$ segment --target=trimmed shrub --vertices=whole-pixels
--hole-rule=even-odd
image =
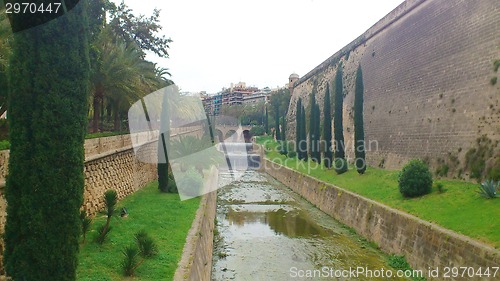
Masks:
[[[342,174],[348,171],[348,164],[346,160],[347,159],[342,158],[338,158],[336,159],[334,164],[335,164],[334,168],[337,174]]]
[[[404,197],[416,197],[430,193],[432,188],[432,176],[427,165],[423,161],[419,159],[412,160],[404,166],[400,174],[398,179],[399,189],[401,193]]]
[[[179,190],[179,192],[186,196],[194,197],[199,195],[202,188],[203,183],[203,179],[199,172],[194,169],[194,167],[190,167],[178,181],[178,186],[184,187],[183,188],[183,190]],[[185,188],[188,187],[188,189]]]
[[[294,151],[289,151],[287,157],[291,158],[295,158],[297,155],[298,154]]]

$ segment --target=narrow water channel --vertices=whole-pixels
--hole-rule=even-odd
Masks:
[[[362,267],[372,270],[388,270],[386,258],[382,253],[371,246],[364,240],[336,221],[316,208],[276,180],[266,174],[255,171],[247,171],[238,181],[219,189],[212,275],[212,280],[352,280],[374,280],[379,279],[360,276],[356,278],[331,277],[336,273],[330,270],[348,270],[352,268]],[[300,278],[315,270],[323,270],[327,267],[329,274],[308,278]],[[393,277],[392,280],[402,280]]]

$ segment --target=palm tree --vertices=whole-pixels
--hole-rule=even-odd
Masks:
[[[143,59],[142,54],[138,47],[132,44],[126,44],[118,39],[113,34],[110,27],[105,27],[101,32],[97,41],[98,57],[92,79],[93,94],[92,99],[93,114],[92,131],[97,133],[99,118],[101,114],[101,108],[106,106],[112,110],[114,117],[114,126],[116,131],[118,129],[120,117],[128,108],[132,104],[149,93],[167,84],[169,80],[162,76],[169,73],[162,69],[158,69],[156,65]]]

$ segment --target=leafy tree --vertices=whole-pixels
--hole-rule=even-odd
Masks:
[[[143,60],[141,52],[135,45],[127,45],[122,41],[113,38],[113,32],[110,27],[105,27],[99,36],[95,47],[98,51],[98,58],[93,70],[91,82],[93,97],[93,120],[92,131],[97,133],[99,118],[105,103],[109,104],[111,109],[114,113],[114,126],[116,131],[119,126],[120,116],[125,114],[131,104],[147,94],[169,83],[161,77],[163,73],[155,67],[153,63]]]
[[[323,135],[325,142],[324,164],[326,168],[331,168],[333,162],[332,139],[332,132],[331,125],[332,127],[331,112],[331,106],[329,86],[327,83],[324,104],[323,117],[324,115],[323,122]]]
[[[123,2],[117,6],[113,4],[110,7],[110,25],[116,35],[120,38],[125,41],[127,45],[135,45],[141,49],[144,57],[146,51],[151,51],[160,57],[167,58],[169,45],[172,41],[171,39],[164,36],[160,36],[156,33],[161,32],[162,28],[160,24],[160,10],[154,9],[152,16],[147,17],[143,15],[135,16],[130,8]]]
[[[343,81],[342,83],[343,75],[343,66],[341,62],[337,69],[335,80],[335,100],[334,123],[334,128],[335,150],[335,158],[340,158],[345,159],[344,141],[343,130],[343,95],[344,94],[343,87]]]
[[[366,171],[365,148],[364,132],[363,115],[363,101],[364,89],[362,71],[361,65],[359,65],[357,71],[356,75],[355,90],[354,113],[354,124],[355,130],[354,134],[355,144],[355,156],[356,158],[355,163],[358,173],[362,174]]]
[[[88,85],[90,68],[89,59],[86,1],[82,1],[74,9],[59,18],[15,34],[12,46],[13,53],[9,64],[9,81],[16,86],[9,89],[9,121],[11,145],[8,176],[5,195],[7,202],[7,220],[5,228],[5,243],[4,260],[7,274],[15,280],[76,280],[77,255],[81,230],[80,209],[83,199],[84,177],[84,140],[86,124]],[[9,17],[13,28],[17,29],[34,15],[13,12]]]

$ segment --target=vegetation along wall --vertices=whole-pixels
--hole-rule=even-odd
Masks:
[[[470,1],[466,0],[407,0],[355,40],[294,83],[291,101],[288,112],[287,139],[295,139],[295,119],[296,103],[301,96],[303,105],[308,105],[310,95],[314,90],[319,104],[323,103],[327,82],[332,90],[338,64],[342,62],[344,69],[343,75],[344,89],[343,125],[346,144],[346,156],[353,160],[354,114],[354,86],[357,67],[362,64],[364,87],[364,125],[367,144],[367,160],[370,165],[391,169],[398,169],[410,159],[419,157],[431,164],[433,171],[449,177],[466,178],[500,177],[500,154],[498,146],[500,129],[500,82],[496,83],[500,70],[500,7],[497,0]]]
[[[105,207],[104,200],[104,192],[109,189],[113,189],[117,191],[119,200],[143,187],[148,183],[156,179],[157,175],[156,164],[149,164],[138,161],[135,157],[133,149],[130,143],[130,135],[118,136],[87,140],[85,146],[94,146],[96,143],[107,144],[107,150],[99,154],[90,153],[86,155],[84,167],[85,184],[84,191],[84,201],[82,207],[89,214],[93,216]],[[9,155],[9,151],[5,150],[0,152],[0,190],[0,234],[3,236],[6,218],[6,203],[4,195],[5,176],[7,171],[6,166],[8,162]],[[156,154],[157,150],[157,142],[152,142],[144,148]],[[2,256],[0,256],[0,273],[3,273],[3,269]],[[0,239],[0,251],[3,251],[4,247],[3,239]]]

